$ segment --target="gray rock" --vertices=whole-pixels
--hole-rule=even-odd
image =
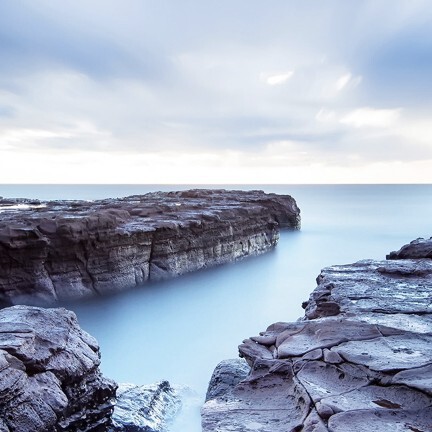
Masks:
[[[206,395],[206,401],[224,395],[232,389],[241,381],[247,377],[250,371],[249,365],[241,359],[222,360],[216,367],[211,378]]]
[[[432,267],[432,260],[422,258],[385,261],[364,260],[350,265],[327,267],[317,278],[318,286],[305,304],[305,318],[294,323],[275,323],[257,337],[252,337],[239,346],[240,355],[246,358],[252,369],[248,377],[234,387],[226,398],[216,397],[207,401],[202,410],[204,432],[252,431],[331,432],[401,431],[423,432],[432,431]],[[420,255],[419,248],[425,251],[427,241],[415,241],[414,245],[415,253],[406,248],[411,257]],[[283,394],[288,398],[283,409],[279,402]]]
[[[330,432],[370,432],[371,430],[382,432],[400,432],[429,432],[431,429],[432,408],[428,408],[419,410],[380,409],[370,410],[357,410],[337,414],[331,417],[329,421],[328,426]]]
[[[287,195],[266,194],[260,191],[190,190],[190,191],[164,193],[160,192],[138,196],[89,202],[71,201],[32,202],[28,200],[0,200],[0,304],[47,304],[105,294],[135,287],[146,282],[174,277],[185,273],[263,253],[275,247],[278,241],[280,228],[300,229],[300,212],[293,198]],[[13,208],[12,204],[21,204],[20,210]]]
[[[79,327],[74,313],[61,308],[57,309],[46,309],[24,306],[16,306],[0,310],[0,430],[5,431],[35,432],[58,431],[86,431],[105,430],[110,423],[114,402],[116,384],[102,376],[98,368],[100,362],[99,349],[96,341]]]
[[[307,417],[309,413],[310,399],[307,393],[295,378],[292,372],[286,371],[269,373],[270,367],[276,365],[278,361],[269,361],[266,368],[261,364],[257,369],[253,369],[248,379],[237,384],[231,392],[207,401],[202,410],[202,426],[204,431],[257,432],[284,432],[296,429]]]

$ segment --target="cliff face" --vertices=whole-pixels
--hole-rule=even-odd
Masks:
[[[55,201],[43,203],[25,200],[0,200],[0,301],[5,305],[22,303],[35,304],[47,304],[68,299],[75,299],[127,289],[148,281],[168,278],[203,268],[237,260],[249,255],[260,254],[274,247],[279,239],[279,228],[300,229],[299,209],[292,197],[264,193],[260,191],[191,190],[181,192],[157,193],[91,202],[75,201]]]
[[[106,430],[111,421],[116,384],[102,376],[98,368],[100,362],[98,345],[94,339],[79,328],[74,314],[64,309],[47,309],[25,306],[16,306],[0,310],[0,430],[6,432],[12,431],[29,432],[68,431],[101,431]]]
[[[225,366],[223,374],[217,369],[211,383],[221,381],[231,383],[223,392],[210,397],[202,409],[203,431],[318,432],[362,432],[368,430],[378,430],[382,432],[432,430],[432,309],[430,300],[432,293],[432,260],[423,258],[392,261],[379,261],[367,260],[349,265],[325,268],[317,278],[318,285],[304,305],[306,310],[304,320],[291,323],[275,323],[258,336],[245,340],[239,348],[240,355],[246,359],[251,369],[248,376],[241,380],[235,379],[235,373]],[[230,380],[226,376],[229,372],[234,377]],[[209,388],[210,396],[215,393]]]

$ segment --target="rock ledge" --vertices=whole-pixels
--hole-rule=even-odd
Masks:
[[[383,432],[426,432],[432,430],[432,288],[432,260],[418,257],[417,252],[409,252],[418,259],[399,259],[395,261],[361,261],[351,265],[333,266],[322,270],[317,279],[318,285],[305,304],[305,317],[295,323],[274,323],[258,336],[245,340],[239,348],[240,355],[246,359],[251,369],[247,377],[238,383],[232,378],[233,384],[209,399],[202,409],[203,432],[241,432],[362,432],[372,430]],[[421,250],[425,250],[424,242],[417,241],[414,246],[421,243]]]
[[[79,201],[59,201],[43,202],[28,200],[0,200],[0,304],[7,306],[14,304],[28,304],[41,305],[105,294],[131,288],[149,281],[165,279],[210,266],[221,264],[268,251],[277,244],[280,228],[300,229],[300,212],[294,199],[287,195],[266,194],[260,191],[190,190],[181,192],[157,193],[91,202]]]

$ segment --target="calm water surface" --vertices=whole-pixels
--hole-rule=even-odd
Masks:
[[[366,258],[384,259],[387,253],[418,237],[430,237],[432,233],[432,185],[340,185],[336,186],[286,185],[223,186],[238,189],[262,189],[267,192],[288,193],[296,199],[302,214],[302,230],[298,232],[283,232],[276,250],[262,256],[181,277],[173,280],[139,288],[114,296],[68,306],[77,313],[81,326],[97,338],[101,347],[103,373],[117,381],[141,384],[167,379],[172,383],[187,385],[195,391],[195,396],[186,400],[183,413],[172,427],[171,432],[200,432],[199,406],[202,402],[212,370],[221,359],[237,357],[237,347],[246,337],[258,334],[273,322],[294,320],[303,315],[301,304],[315,287],[315,279],[321,268],[333,264],[343,264]],[[0,185],[0,197],[27,197],[43,199],[94,199],[144,193],[149,191],[186,189],[192,186],[124,185],[49,185]]]

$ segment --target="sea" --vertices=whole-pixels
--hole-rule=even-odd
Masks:
[[[238,357],[238,345],[246,338],[258,334],[274,322],[296,320],[304,314],[301,305],[316,286],[315,280],[321,269],[329,265],[350,263],[364,259],[384,259],[387,254],[416,238],[432,236],[432,185],[257,185],[0,185],[0,196],[33,198],[42,200],[61,199],[92,200],[111,197],[121,197],[155,191],[183,190],[193,188],[221,188],[243,190],[256,189],[293,196],[301,210],[302,226],[300,231],[283,231],[278,245],[274,250],[260,256],[179,277],[171,280],[143,286],[118,295],[65,305],[76,312],[81,326],[99,341],[102,358],[101,369],[105,375],[119,382],[149,384],[163,379],[183,389],[183,407],[180,414],[169,427],[170,432],[201,432],[199,411],[204,399],[208,383],[214,368],[220,360]]]

